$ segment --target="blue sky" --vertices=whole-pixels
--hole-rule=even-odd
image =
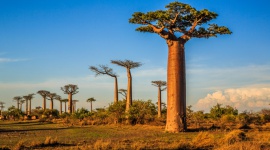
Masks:
[[[151,99],[155,102],[157,98],[157,89],[151,85],[151,80],[166,80],[167,48],[166,42],[157,35],[148,33],[140,33],[135,31],[137,25],[129,24],[128,20],[135,11],[147,12],[165,8],[165,5],[174,1],[168,0],[159,1],[153,0],[145,0],[129,1],[119,0],[115,1],[107,0],[76,1],[72,0],[38,0],[0,0],[0,9],[0,101],[4,101],[7,107],[16,104],[11,100],[15,96],[22,96],[42,90],[47,90],[55,92],[63,97],[68,97],[59,89],[66,84],[77,84],[79,88],[79,93],[73,97],[79,100],[77,107],[89,107],[85,100],[90,97],[96,97],[95,107],[104,107],[113,101],[113,88],[114,80],[106,76],[95,77],[93,73],[88,69],[90,65],[108,64],[119,76],[119,88],[126,88],[126,73],[124,68],[110,64],[110,60],[120,59],[118,60],[128,59],[144,63],[142,67],[132,70],[133,78],[133,98],[146,100]],[[187,105],[193,105],[194,109],[207,111],[218,102],[227,105],[231,105],[241,110],[257,110],[269,107],[270,99],[270,54],[269,45],[270,39],[269,35],[270,14],[269,10],[270,2],[266,0],[255,1],[251,0],[240,1],[230,0],[206,0],[202,1],[194,0],[184,0],[180,2],[189,4],[199,10],[204,8],[219,14],[218,18],[212,22],[229,27],[234,34],[207,39],[192,39],[186,45],[187,77]],[[31,106],[41,106],[41,97],[36,95]],[[166,101],[166,92],[163,92],[163,100]],[[55,105],[58,109],[59,104],[55,101]]]

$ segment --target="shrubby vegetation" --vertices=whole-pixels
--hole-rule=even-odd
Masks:
[[[63,123],[68,124],[77,125],[75,124],[86,125],[116,124],[129,124],[133,125],[140,124],[161,125],[165,125],[166,121],[166,113],[167,109],[165,104],[163,104],[162,111],[162,117],[158,118],[157,114],[157,105],[150,100],[145,101],[141,100],[134,100],[132,105],[126,113],[126,100],[122,100],[115,103],[111,103],[108,107],[104,108],[98,108],[92,112],[84,108],[77,109],[73,114],[65,113],[60,114],[58,110],[54,109],[53,110],[47,109],[44,111],[40,109],[33,109],[31,116],[25,114],[20,110],[12,106],[7,109],[9,110],[2,112],[6,119],[13,120],[38,119],[42,122],[57,120],[63,120]],[[211,108],[209,113],[204,113],[204,111],[196,111],[192,110],[192,106],[187,106],[187,121],[189,129],[222,129],[247,128],[250,124],[257,125],[263,125],[270,122],[270,109],[263,109],[258,112],[250,112],[244,111],[239,113],[237,109],[230,106],[224,106],[221,104],[217,104]]]

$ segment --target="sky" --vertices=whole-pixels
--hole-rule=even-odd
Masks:
[[[110,64],[110,60],[123,60],[127,59],[137,62],[141,62],[143,66],[131,70],[133,78],[133,99],[146,100],[150,99],[155,103],[157,99],[157,88],[150,83],[155,80],[166,80],[167,56],[168,52],[166,42],[156,34],[135,32],[138,26],[127,22],[134,12],[145,12],[159,10],[164,10],[166,5],[175,1],[169,0],[138,0],[134,1],[118,0],[76,0],[23,0],[0,0],[0,101],[5,102],[6,109],[12,105],[16,106],[16,102],[11,99],[16,96],[22,96],[42,90],[48,90],[67,99],[67,95],[59,88],[67,84],[77,84],[80,92],[73,97],[79,101],[77,108],[83,107],[89,109],[89,104],[85,100],[93,96],[97,101],[93,104],[94,109],[108,106],[113,100],[114,79],[108,76],[97,76],[89,70],[89,66],[108,65],[118,74],[119,88],[126,88],[127,84],[126,69]],[[207,112],[214,105],[218,103],[235,107],[241,111],[248,110],[256,111],[270,107],[270,38],[269,34],[270,14],[269,10],[270,1],[266,0],[255,1],[251,0],[202,0],[183,0],[179,2],[190,4],[198,10],[205,9],[215,12],[220,15],[212,23],[228,27],[234,34],[220,36],[216,38],[202,39],[191,39],[185,46],[186,53],[187,85],[187,105],[192,105],[193,110],[203,110]],[[32,102],[32,107],[42,106],[42,97],[36,93]],[[166,92],[162,92],[162,100],[166,103]],[[55,108],[59,108],[59,101],[54,101]]]

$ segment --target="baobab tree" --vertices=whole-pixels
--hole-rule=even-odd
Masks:
[[[130,108],[130,107],[132,104],[132,77],[130,69],[136,68],[141,66],[142,64],[139,62],[134,62],[130,60],[123,60],[125,61],[119,60],[111,60],[111,63],[114,64],[119,65],[117,66],[125,67],[127,72],[128,82],[127,87],[127,91],[126,108],[126,112],[128,112]]]
[[[27,116],[28,112],[28,95],[26,96],[22,96],[25,102],[25,113]]]
[[[93,97],[89,98],[85,101],[88,102],[90,103],[90,112],[92,112],[92,102],[96,101],[97,100]]]
[[[46,96],[48,97],[48,101],[49,99],[51,103],[50,104],[50,109],[53,110],[53,101],[56,97],[57,98],[58,95],[55,93],[50,93]]]
[[[17,96],[12,99],[15,100],[17,103],[17,109],[21,109],[19,107],[20,103],[20,100],[23,98],[21,96]]]
[[[22,105],[27,101],[25,99],[21,99],[19,105],[20,103],[20,109],[22,112]]]
[[[103,65],[99,65],[99,68],[98,68],[94,66],[90,66],[90,68],[89,69],[96,73],[96,76],[103,75],[107,75],[114,78],[115,79],[114,94],[114,103],[117,103],[118,101],[118,84],[117,77],[116,73],[114,73],[112,68],[110,68],[107,66]]]
[[[2,118],[2,114],[5,102],[4,104],[4,102],[0,102],[0,111],[1,111],[0,115]]]
[[[29,108],[28,113],[28,115],[31,115],[31,108],[32,110],[31,106],[31,102],[34,97],[35,94],[33,92],[32,94],[28,94],[29,105],[28,110]]]
[[[26,114],[29,115],[31,114],[31,101],[34,97],[32,96],[36,94],[31,93],[33,94],[29,94],[25,96],[22,97],[24,98],[26,105]]]
[[[72,100],[73,106],[74,107],[72,108],[74,113],[76,110],[76,103],[80,100]]]
[[[118,92],[120,94],[125,98],[126,101],[127,98],[127,90],[125,89],[119,89]]]
[[[66,104],[68,101],[68,99],[62,99],[61,102],[64,102],[65,108],[65,114],[66,112]]]
[[[61,116],[62,112],[62,101],[61,96],[57,95],[56,97],[55,95],[55,99],[59,101],[60,102],[60,106],[59,113]]]
[[[152,84],[153,85],[157,87],[158,87],[158,104],[157,102],[158,106],[158,118],[162,117],[161,116],[161,106],[162,102],[161,97],[161,92],[167,89],[165,88],[167,87],[163,88],[162,87],[167,85],[166,81],[162,81],[158,80],[160,81],[153,81],[151,82]]]
[[[143,32],[148,32],[157,34],[166,41],[168,48],[167,80],[167,106],[168,106],[166,126],[165,130],[169,132],[175,132],[186,131],[187,128],[186,123],[186,89],[185,56],[185,44],[192,38],[206,38],[215,37],[218,35],[227,34],[231,34],[231,32],[227,27],[223,26],[219,26],[216,24],[210,24],[206,28],[208,22],[217,17],[219,15],[214,12],[209,11],[205,9],[201,10],[197,10],[189,5],[183,3],[177,2],[173,2],[166,5],[166,10],[162,10],[152,11],[145,13],[139,12],[135,12],[129,20],[130,23],[143,25],[137,28],[136,31]]]
[[[37,93],[43,97],[43,109],[45,112],[46,108],[46,99],[48,95],[50,92],[45,90],[41,90],[37,92]]]
[[[77,85],[69,84],[67,86],[66,84],[63,88],[62,86],[61,89],[64,93],[64,94],[68,94],[68,111],[71,115],[73,113],[72,110],[72,96],[78,93],[79,92],[78,89],[79,89]]]

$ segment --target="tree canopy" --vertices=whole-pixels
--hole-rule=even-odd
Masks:
[[[103,65],[99,65],[99,68],[98,68],[94,66],[90,66],[89,69],[96,73],[96,76],[101,75],[106,75],[106,74],[112,77],[117,77],[116,73],[113,72],[113,69],[108,67],[109,66]]]
[[[137,31],[144,32],[156,33],[166,40],[182,40],[187,41],[191,38],[204,38],[215,37],[219,34],[230,34],[232,33],[227,27],[223,26],[219,26],[216,24],[212,24],[204,25],[217,18],[218,14],[217,14],[206,9],[201,10],[197,10],[189,5],[179,2],[173,2],[164,7],[168,10],[162,10],[152,11],[145,13],[139,12],[135,12],[129,20],[130,23],[143,25],[136,29]],[[176,36],[175,32],[182,33],[179,37]]]

